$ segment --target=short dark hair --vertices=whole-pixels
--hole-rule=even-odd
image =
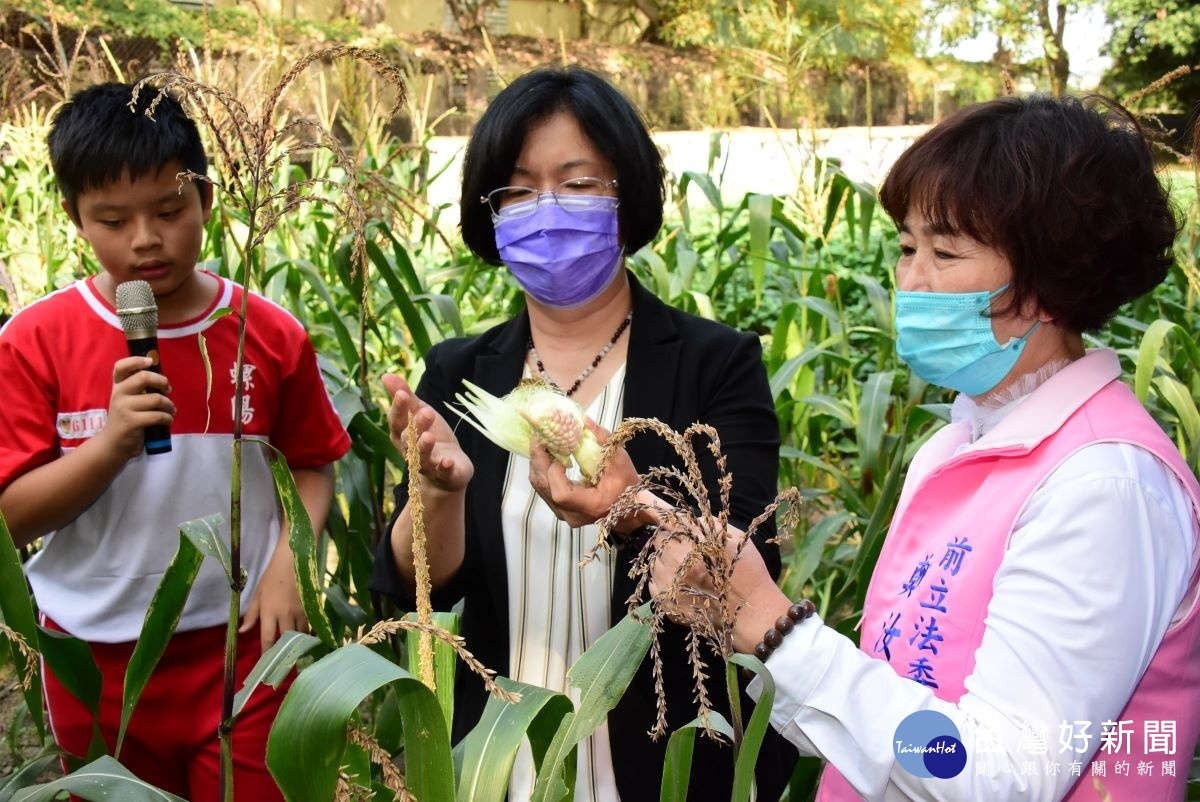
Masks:
[[[1172,246],[1180,227],[1165,189],[1157,177],[1151,145],[1141,124],[1119,104],[1098,96],[1080,98],[1034,95],[1024,98],[1006,97],[967,107],[931,128],[897,159],[880,189],[881,204],[899,226],[913,204],[934,228],[963,233],[1005,255],[1013,270],[1011,310],[1033,300],[1065,328],[1078,332],[1099,329],[1124,304],[1160,284],[1172,263]]]
[[[81,90],[59,109],[52,123],[48,138],[52,169],[71,216],[78,222],[77,199],[81,193],[119,180],[127,170],[131,181],[156,172],[172,161],[179,161],[185,169],[200,175],[206,175],[208,161],[197,127],[174,96],[165,92],[154,110],[153,120],[144,113],[160,94],[159,88],[146,84],[139,93],[136,111],[130,108],[133,86],[126,83],[103,83]],[[210,189],[204,181],[198,185],[202,199]]]
[[[540,68],[518,77],[492,100],[471,133],[464,161],[461,206],[461,225],[464,242],[483,260],[494,265],[501,264],[489,208],[478,199],[493,190],[508,184],[530,127],[557,112],[566,110],[573,115],[588,138],[616,168],[619,229],[626,251],[632,253],[652,240],[662,224],[665,195],[665,169],[661,154],[653,142],[642,117],[629,100],[602,77],[584,68],[572,66],[565,68]]]

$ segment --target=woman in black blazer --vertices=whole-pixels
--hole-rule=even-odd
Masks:
[[[398,447],[410,419],[418,427],[434,606],[446,610],[462,599],[462,635],[479,660],[503,674],[563,691],[562,673],[603,631],[625,615],[632,588],[629,551],[606,552],[598,563],[579,570],[577,557],[595,543],[595,526],[573,528],[559,521],[529,485],[528,460],[510,455],[458,420],[447,405],[467,380],[500,397],[524,376],[539,375],[567,391],[596,420],[611,427],[624,416],[657,417],[678,431],[699,420],[717,428],[733,479],[730,522],[743,528],[773,499],[777,488],[779,431],[757,337],[672,309],[640,286],[624,268],[624,255],[649,243],[661,225],[665,172],[660,155],[633,105],[603,79],[580,68],[534,71],[514,81],[492,102],[472,133],[464,167],[462,226],[466,244],[487,263],[506,265],[525,292],[526,306],[516,317],[476,337],[447,340],[430,348],[416,393],[397,375],[384,378],[394,400],[388,421]],[[666,743],[648,738],[657,712],[648,658],[600,732],[581,747],[576,799],[658,800]],[[372,588],[391,596],[402,609],[414,608],[411,533],[406,482],[399,483],[389,535],[380,541]],[[662,646],[670,731],[693,719],[692,676],[680,627],[669,627]],[[690,799],[728,799],[732,781],[732,752],[701,737],[694,757]],[[771,732],[758,764],[759,799],[777,800],[792,770],[795,752]],[[459,666],[452,738],[459,741],[477,722],[487,699],[478,677]],[[639,470],[681,463],[665,441],[643,434],[629,444],[628,453]],[[774,576],[779,574],[779,549],[766,543],[775,527],[763,525],[758,544]],[[511,789],[514,799],[528,791],[529,768],[517,764]],[[719,705],[724,696],[722,672],[716,671],[709,694]],[[706,458],[711,497],[717,498],[715,465]],[[627,534],[640,524],[631,518],[623,528]]]

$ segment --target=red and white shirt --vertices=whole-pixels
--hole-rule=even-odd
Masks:
[[[234,386],[238,320],[244,289],[220,278],[220,290],[211,308],[193,320],[158,328],[160,360],[177,412],[171,427],[172,452],[130,459],[105,492],[72,523],[49,535],[25,568],[40,609],[67,631],[88,641],[119,642],[137,639],[153,592],[177,548],[180,523],[220,513],[227,540],[230,503]],[[0,417],[0,488],[80,445],[104,428],[112,389],[113,364],[130,353],[116,312],[87,278],[49,295],[17,313],[0,332],[0,373],[6,393]],[[283,454],[292,470],[318,468],[338,460],[349,448],[349,438],[328,396],[307,333],[289,312],[256,294],[250,293],[244,363],[243,435],[266,440]],[[281,519],[265,446],[249,442],[243,448],[242,561],[249,580],[241,601],[244,613],[279,538]],[[185,607],[179,631],[221,624],[227,619],[230,588],[221,567],[213,560],[204,560]],[[231,308],[235,313],[210,319],[221,308]]]

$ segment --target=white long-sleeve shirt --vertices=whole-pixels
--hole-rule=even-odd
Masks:
[[[1098,444],[1084,448],[1063,463],[1034,494],[1018,520],[999,569],[973,674],[965,680],[966,692],[956,705],[938,699],[928,687],[896,674],[888,663],[867,656],[848,639],[814,618],[797,627],[766,662],[777,686],[771,724],[803,753],[820,756],[835,766],[859,793],[871,800],[1058,800],[1080,779],[1070,765],[1080,760],[1082,776],[1089,776],[1091,754],[1100,744],[1101,723],[1118,717],[1170,624],[1198,601],[1185,596],[1198,559],[1194,513],[1181,485],[1161,462],[1144,450],[1125,444]],[[902,719],[920,709],[938,710],[957,724],[969,760],[963,771],[953,779],[922,779],[908,773],[894,760],[893,737]],[[1026,395],[995,409],[980,408],[964,396],[954,406],[953,417],[970,423],[981,437]],[[1188,771],[1192,745],[1180,744],[1175,771]],[[1090,722],[1086,752],[1073,751],[1084,743],[1074,722]],[[1031,757],[1040,733],[1047,753]],[[755,680],[748,691],[757,700],[762,682]],[[1072,723],[1072,732],[1060,731],[1062,722]],[[1056,773],[1045,769],[1054,761],[1061,765]]]

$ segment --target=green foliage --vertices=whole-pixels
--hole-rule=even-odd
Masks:
[[[1064,36],[1067,28],[1083,8],[1094,4],[1096,0],[1039,0],[1035,3],[1018,0],[989,0],[983,3],[962,4],[948,0],[936,0],[928,6],[929,29],[933,40],[950,45],[975,37],[989,35],[997,43],[993,60],[995,67],[1036,77],[1039,88],[1060,95],[1066,91],[1069,72],[1069,55],[1064,46]],[[1037,53],[1035,60],[1023,65],[1021,58],[1025,52]]]
[[[261,35],[264,24],[274,28],[274,35],[288,38],[337,39],[345,36],[348,25],[344,22],[323,23],[319,21],[275,18],[267,21],[252,10],[234,5],[210,3],[207,17],[184,6],[162,0],[90,0],[86,2],[59,2],[55,0],[0,0],[0,16],[8,16],[17,12],[43,24],[52,20],[59,25],[115,37],[153,42],[158,48],[158,56],[169,63],[180,43],[187,43],[197,47],[207,41],[218,50],[230,47],[240,49]]]
[[[121,718],[114,755],[119,757],[126,729],[139,699],[178,624],[193,583],[199,571],[203,555],[185,533],[181,532],[178,549],[166,569],[148,608],[142,630],[126,668]]]
[[[441,706],[444,718],[448,722],[453,722],[454,697],[453,692],[457,663],[457,655],[451,645],[440,639],[433,639],[434,692]],[[407,631],[406,647],[408,655],[408,672],[415,676],[419,676],[420,649],[419,644],[421,633],[414,628]],[[453,636],[458,635],[460,618],[457,613],[433,611],[430,616],[430,624]],[[417,619],[416,613],[411,613],[403,620],[415,623]]]
[[[278,688],[301,657],[311,652],[320,645],[320,640],[310,635],[294,631],[287,631],[265,652],[248,675],[241,690],[236,694],[232,711],[236,719],[256,689],[263,683]]]
[[[781,3],[774,0],[748,0],[735,4],[710,0],[676,0],[658,3],[656,36],[677,47],[718,45],[751,48],[769,52],[786,52],[805,39],[813,43],[809,51],[811,66],[835,70],[853,60],[882,60],[912,52],[921,12],[920,5],[912,2],[890,3],[869,2],[847,5],[789,0]]]
[[[46,784],[18,791],[12,798],[13,802],[54,802],[64,791],[88,800],[120,799],[124,802],[185,802],[181,798],[156,788],[137,778],[111,757],[103,756],[67,776]]]
[[[4,633],[10,656],[17,677],[25,680],[22,689],[40,739],[44,739],[46,735],[45,717],[42,704],[40,667],[30,653],[20,648],[14,634],[22,640],[25,646],[37,650],[39,642],[33,605],[22,570],[20,558],[4,518],[0,514],[0,619],[10,631]]]
[[[333,799],[348,742],[347,723],[365,698],[380,688],[393,684],[405,725],[404,747],[407,758],[414,769],[408,773],[408,786],[418,799],[450,800],[453,796],[453,775],[448,728],[435,695],[398,665],[363,645],[353,644],[334,651],[300,673],[284,701],[268,741],[267,764],[288,800]]]
[[[727,681],[731,690],[731,698],[736,699],[737,682],[736,677],[739,667],[753,673],[761,681],[761,690],[736,756],[732,797],[733,802],[749,802],[754,799],[754,770],[759,750],[767,732],[775,694],[774,680],[764,664],[753,655],[734,654],[726,667]]]
[[[321,586],[317,570],[316,541],[311,521],[301,499],[293,477],[282,454],[263,442],[261,447],[270,448],[270,465],[278,496],[281,500],[288,529],[289,545],[294,555],[298,589],[309,625],[324,644],[332,649],[336,646],[335,636],[320,600]]]
[[[566,714],[548,745],[540,765],[531,798],[540,802],[556,802],[574,797],[574,755],[577,745],[592,734],[618,702],[651,646],[651,632],[644,618],[648,613],[647,605],[623,619],[601,637],[572,665],[567,674],[567,685],[580,691],[580,701],[575,710]]]
[[[1155,108],[1186,113],[1200,94],[1200,6],[1189,0],[1109,0],[1106,4],[1107,17],[1112,25],[1112,36],[1105,50],[1114,61],[1104,77],[1104,83],[1116,96],[1128,96],[1143,89],[1180,67],[1188,66],[1199,70],[1171,82],[1150,98]]]
[[[577,709],[564,695],[510,681],[502,682],[503,691],[517,694],[510,700],[491,698],[479,723],[452,755],[449,739],[449,726],[436,695],[401,667],[362,644],[353,644],[336,649],[300,673],[288,694],[269,737],[267,763],[288,800],[331,799],[346,768],[345,756],[352,745],[346,726],[358,719],[357,710],[367,697],[390,684],[403,724],[403,749],[408,770],[404,784],[419,799],[449,800],[456,797],[481,802],[502,802],[508,792],[508,780],[518,746],[528,736],[540,769],[534,797],[560,800],[574,787],[574,752],[577,743],[592,733],[618,701],[649,646],[649,628],[637,617],[628,615],[573,664],[568,681],[581,692]],[[368,778],[362,775],[344,780],[363,788],[369,787]]]
[[[0,120],[0,171],[5,179],[0,191],[0,207],[6,219],[4,231],[0,238],[0,309],[14,310],[30,303],[46,292],[82,274],[72,236],[68,232],[69,224],[59,205],[60,198],[52,178],[45,142],[49,129],[50,114],[30,104],[12,118]]]
[[[456,762],[460,764],[456,799],[460,802],[482,802],[486,800],[503,800],[508,793],[510,776],[517,752],[523,741],[528,738],[536,766],[543,763],[547,749],[566,716],[572,713],[573,707],[568,697],[546,689],[502,678],[498,682],[503,689],[520,694],[520,701],[514,704],[493,696],[489,698],[479,723],[456,748]]]

